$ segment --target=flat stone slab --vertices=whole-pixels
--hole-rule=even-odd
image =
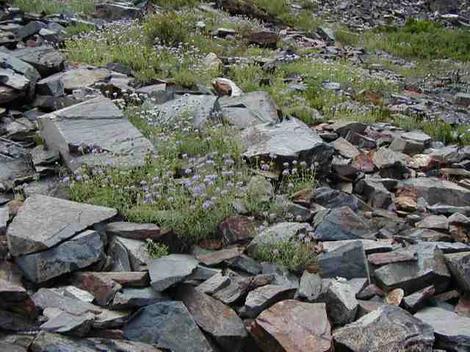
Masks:
[[[153,260],[150,264],[149,273],[152,287],[157,291],[162,291],[177,283],[182,281],[194,271],[198,265],[198,260],[189,255],[177,254],[172,254]]]
[[[39,122],[41,134],[44,138],[47,145],[51,150],[58,150],[68,167],[73,171],[84,165],[93,167],[98,166],[110,166],[122,168],[129,168],[141,166],[145,163],[145,157],[155,150],[153,146],[124,116],[121,110],[109,99],[102,97],[98,97],[54,112],[40,117]]]
[[[80,203],[36,194],[27,199],[8,228],[7,233],[8,244],[10,252],[13,256],[23,255],[36,252],[50,248],[59,243],[70,238],[76,234],[93,225],[114,217],[118,213],[115,209]]]

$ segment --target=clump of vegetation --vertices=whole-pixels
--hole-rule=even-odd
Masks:
[[[61,0],[14,0],[13,5],[17,7],[26,12],[50,14],[61,13],[69,11],[71,12],[88,14],[94,12],[96,8],[94,0],[69,0],[65,1]]]
[[[152,0],[152,4],[153,3],[158,6],[168,9],[179,9],[185,7],[193,7],[198,5],[201,1],[199,0]]]
[[[181,43],[187,42],[190,33],[192,29],[188,16],[179,15],[174,12],[169,12],[167,13],[154,15],[148,18],[148,20],[144,23],[143,27],[145,34],[152,44],[155,39],[158,39],[163,45],[176,46]]]
[[[337,39],[346,44],[357,45],[361,45],[370,50],[383,50],[397,56],[406,58],[427,59],[425,60],[446,58],[464,61],[470,61],[470,30],[466,29],[452,29],[446,28],[439,24],[428,20],[409,19],[403,27],[384,27],[361,34],[356,34],[343,30],[337,31]]]
[[[295,241],[283,241],[275,244],[265,245],[260,245],[256,248],[255,257],[258,261],[274,263],[283,266],[288,269],[295,272],[301,272],[304,270],[309,269],[309,271],[314,271],[317,265],[316,255],[312,245],[311,244]]]
[[[169,247],[164,244],[157,242],[154,241],[150,239],[146,239],[146,249],[151,259],[157,259],[159,258],[170,254]]]

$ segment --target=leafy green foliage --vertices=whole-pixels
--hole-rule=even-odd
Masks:
[[[297,272],[301,272],[309,267],[310,270],[316,266],[316,256],[310,244],[294,241],[283,241],[285,242],[280,242],[273,245],[262,245],[258,246],[255,252],[255,257],[258,261],[262,261],[274,263],[283,266],[288,269]]]
[[[146,249],[149,255],[152,259],[157,259],[164,256],[169,255],[169,247],[164,244],[156,242],[150,239],[146,239]]]
[[[59,0],[14,0],[13,5],[17,7],[26,12],[39,13],[52,14],[64,12],[68,11],[87,14],[95,11],[95,1],[91,0],[69,0],[65,1]]]

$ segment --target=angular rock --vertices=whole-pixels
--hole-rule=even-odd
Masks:
[[[137,7],[133,6],[129,3],[121,2],[123,3],[101,3],[96,5],[96,11],[94,15],[99,18],[100,18],[112,21],[112,20],[127,19],[134,19],[139,17],[143,14],[142,10]]]
[[[153,344],[159,348],[168,349],[174,352],[188,352],[188,346],[191,346],[191,351],[198,352],[212,352],[213,349],[197,326],[187,309],[182,302],[172,301],[167,302],[160,302],[140,309],[133,317],[124,329],[124,335],[126,339],[133,341],[138,341],[146,343]]]
[[[144,287],[148,286],[149,280],[149,276],[147,272],[101,272],[99,273],[95,273],[95,275],[112,280],[118,283],[124,287]]]
[[[9,208],[7,207],[0,207],[0,236],[1,236],[5,235],[9,218]]]
[[[8,243],[10,252],[13,256],[23,255],[36,252],[42,250],[48,249],[61,242],[70,238],[76,234],[93,225],[102,222],[115,216],[117,212],[115,209],[74,202],[66,200],[39,195],[33,195],[27,199],[10,225],[7,232]]]
[[[330,281],[324,297],[319,298],[326,303],[328,315],[333,325],[343,325],[354,321],[357,313],[358,303],[355,297],[356,293],[354,291],[353,287],[346,282],[338,281]]]
[[[241,243],[249,241],[256,236],[256,227],[254,221],[247,217],[241,216],[234,216],[226,219],[221,223],[219,224],[218,229],[220,233],[225,244],[229,245],[232,244]]]
[[[318,352],[329,352],[333,350],[331,332],[331,327],[326,313],[325,304],[321,303],[305,303],[292,300],[285,300],[274,305],[270,308],[261,313],[255,321],[250,331],[258,345],[264,352],[279,351]]]
[[[113,271],[139,271],[146,270],[151,260],[151,258],[147,250],[146,242],[118,236],[114,236],[109,246],[109,253],[113,259]]]
[[[288,287],[276,285],[265,285],[254,290],[248,293],[245,303],[244,307],[241,309],[240,313],[243,317],[254,318],[265,309],[269,307],[275,303],[286,299],[293,298],[296,290],[295,288]]]
[[[321,277],[317,274],[313,273],[309,273],[308,271],[304,271],[301,277],[299,287],[296,296],[297,298],[302,300],[313,301],[317,300],[322,292],[322,281]]]
[[[447,287],[450,281],[450,274],[447,268],[442,254],[436,244],[423,242],[409,247],[418,253],[418,261],[399,262],[386,265],[376,270],[374,274],[379,286],[387,290],[398,288],[404,289],[406,295],[410,294],[431,285],[435,287],[437,293],[443,292]]]
[[[243,249],[238,247],[231,247],[233,248],[228,248],[210,252],[206,254],[196,256],[197,260],[205,265],[210,266],[219,264],[224,261],[232,259],[238,257],[243,253]]]
[[[355,146],[345,139],[341,137],[337,139],[332,143],[332,144],[336,151],[340,153],[343,157],[352,159],[358,156],[359,156],[360,152]]]
[[[429,325],[424,323],[399,307],[388,305],[380,307],[359,319],[357,321],[335,331],[333,335],[338,350],[343,349],[355,352],[391,352],[400,351],[404,352],[425,351],[432,351],[434,340],[433,328]]]
[[[389,252],[394,249],[394,245],[392,245],[392,240],[383,239],[377,240],[361,239],[356,240],[350,240],[328,241],[322,242],[322,247],[324,252],[328,252],[333,251],[347,244],[352,243],[356,241],[360,241],[364,248],[366,254]]]
[[[73,172],[83,164],[91,167],[105,165],[126,168],[141,166],[145,163],[145,157],[154,150],[152,145],[124,116],[122,112],[109,99],[98,97],[43,116],[39,120],[42,135],[49,149],[59,151],[67,165]]]
[[[372,264],[378,266],[393,263],[415,261],[418,259],[417,255],[416,250],[407,248],[402,248],[391,252],[381,253],[377,253],[371,254],[367,256],[367,260]]]
[[[187,277],[196,269],[198,262],[194,257],[188,255],[176,254],[165,256],[152,261],[149,268],[149,273],[152,287],[157,291],[163,291],[173,285],[184,280]]]
[[[364,208],[364,203],[353,195],[337,190],[327,187],[318,187],[313,191],[312,198],[315,203],[320,205],[326,208],[336,208],[346,206],[350,207],[352,210],[356,211],[359,209]]]
[[[459,288],[466,292],[470,293],[470,252],[463,252],[459,253],[445,254],[445,260],[452,275],[452,276],[458,284]]]
[[[427,300],[433,296],[435,292],[434,286],[429,286],[423,289],[403,298],[403,304],[406,309],[412,313],[414,313],[419,310],[425,305]]]
[[[372,227],[361,217],[356,214],[348,207],[341,207],[318,212],[314,219],[315,236],[318,240],[325,241],[330,241],[345,240],[367,238],[371,237],[374,231]]]
[[[330,278],[341,277],[346,279],[359,278],[368,278],[369,275],[365,253],[363,245],[361,241],[351,241],[351,242],[342,246],[335,250],[320,254],[317,258],[321,277],[326,278]]]
[[[61,244],[57,246],[44,251],[25,255],[16,258],[16,262],[28,279],[35,283],[40,283],[65,274],[87,267],[103,258],[104,254],[104,245],[99,234],[94,231],[89,230],[81,233]]]
[[[119,290],[121,290],[122,286],[111,279],[106,277],[101,276],[93,272],[82,272],[74,275],[74,284],[78,287],[82,289],[87,291],[93,295],[97,303],[97,304],[105,306],[105,305],[109,304]]]
[[[425,228],[441,230],[448,230],[449,226],[449,224],[448,220],[445,216],[439,215],[429,215],[422,220],[415,224],[416,227],[421,228]]]
[[[57,50],[52,47],[46,46],[41,46],[37,47],[30,47],[21,49],[17,49],[9,53],[19,59],[35,67],[38,71],[43,77],[51,75],[55,73],[60,72],[64,69],[65,57]]]
[[[355,190],[356,192],[365,196],[371,206],[375,208],[388,208],[393,202],[393,196],[391,192],[389,192],[380,179],[366,178],[359,181],[355,186]]]
[[[275,124],[266,124],[250,127],[243,131],[242,139],[246,148],[244,156],[251,160],[259,158],[264,159],[271,157],[277,157],[276,161],[281,163],[295,159],[299,161],[304,161],[310,164],[318,163],[318,172],[324,169],[328,166],[334,151],[332,147],[321,139],[316,132],[315,132],[302,122],[296,119],[291,119]]]
[[[113,222],[107,224],[105,230],[109,235],[115,235],[127,238],[139,240],[143,240],[150,239],[154,240],[159,238],[161,235],[161,230],[157,225],[153,224],[144,224],[125,222]]]
[[[470,318],[460,316],[451,311],[438,307],[428,307],[413,315],[417,318],[430,325],[434,330],[436,340],[435,347],[443,349],[447,351],[455,352],[468,351],[470,348]]]
[[[235,351],[241,351],[244,345],[247,335],[243,322],[233,310],[219,301],[188,285],[179,288],[177,297],[181,299],[200,328],[214,339],[219,346],[226,350]]]
[[[138,308],[150,305],[159,302],[166,301],[170,299],[149,287],[146,288],[127,288],[123,289],[115,294],[114,298],[111,305],[113,309],[127,309]]]

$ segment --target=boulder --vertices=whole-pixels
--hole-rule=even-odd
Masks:
[[[468,317],[461,316],[451,311],[438,307],[428,307],[413,315],[418,319],[431,326],[434,330],[435,338],[436,338],[435,347],[443,349],[447,351],[456,352],[461,352],[470,350],[470,318]]]
[[[150,263],[149,272],[152,287],[157,291],[163,291],[173,285],[184,280],[187,277],[195,270],[198,265],[198,260],[193,257],[194,256],[179,254],[172,254],[154,260]]]
[[[403,309],[390,305],[385,305],[379,307],[355,322],[336,330],[333,334],[335,345],[338,351],[345,350],[355,352],[391,352],[400,351],[404,352],[427,351],[431,352],[433,347],[434,339],[433,328],[429,325],[414,317]]]
[[[331,332],[331,327],[326,312],[325,304],[321,303],[305,303],[292,300],[285,300],[274,305],[260,314],[252,325],[250,332],[260,348],[265,352],[278,351],[317,352],[329,352],[333,351]]]
[[[16,262],[23,272],[27,279],[35,283],[40,283],[65,274],[87,267],[103,258],[104,254],[104,245],[99,234],[95,231],[88,230],[83,232],[68,240],[52,248],[36,253],[23,255],[16,258]]]
[[[38,70],[42,77],[44,77],[60,72],[64,69],[65,63],[65,58],[61,52],[49,46],[39,46],[37,47],[30,47],[19,49],[9,52],[13,56],[31,65]]]
[[[240,313],[243,317],[254,318],[265,309],[269,307],[273,304],[282,300],[293,298],[296,290],[295,288],[283,286],[275,285],[266,285],[255,289],[249,292],[246,299],[245,304],[241,310]]]
[[[309,165],[317,163],[319,172],[328,167],[334,150],[330,145],[324,142],[318,134],[301,121],[293,118],[276,124],[265,124],[253,126],[244,130],[242,134],[242,139],[246,149],[244,156],[252,161],[260,159],[276,158],[276,161],[280,163],[293,160],[304,161]]]
[[[196,323],[203,331],[211,336],[222,349],[236,352],[241,351],[245,343],[247,335],[243,322],[233,310],[221,302],[211,297],[197,289],[188,285],[184,285],[178,289],[178,299],[181,299],[189,311]]]
[[[182,302],[174,301],[161,302],[142,308],[136,313],[125,327],[124,332],[125,338],[132,341],[136,341],[153,344],[159,348],[167,349],[176,352],[187,352],[189,345],[192,352],[210,352],[214,351],[202,332],[201,332],[185,306]]]
[[[39,119],[40,130],[49,149],[59,151],[67,166],[73,171],[84,165],[92,167],[105,165],[126,168],[144,165],[146,156],[154,150],[152,144],[125,118],[123,114],[109,99],[98,97],[43,116]]]
[[[112,257],[113,261],[113,265],[112,269],[115,271],[138,271],[147,270],[148,266],[151,261],[151,258],[147,249],[147,245],[145,241],[137,240],[118,236],[114,236],[110,243],[108,252]]]
[[[32,196],[27,199],[10,225],[7,232],[8,244],[10,252],[13,256],[25,255],[50,248],[73,236],[91,226],[109,219],[115,216],[117,212],[115,209],[74,202],[57,198],[50,197],[37,194]]]
[[[358,278],[368,278],[369,276],[366,257],[363,245],[361,241],[352,241],[330,252],[320,254],[317,258],[321,277],[328,278],[342,277],[347,279]]]
[[[215,105],[215,110],[220,112],[222,118],[231,124],[240,128],[245,128],[264,123],[275,123],[279,121],[279,117],[278,110],[272,98],[268,93],[261,91],[256,91],[236,96],[226,97],[222,97],[218,99]]]
[[[348,282],[334,280],[324,283],[325,287],[321,289],[327,291],[319,299],[326,304],[328,315],[333,325],[337,326],[346,324],[354,321],[357,313],[358,303],[355,297],[356,293],[353,287]]]
[[[324,210],[317,213],[314,219],[315,236],[318,240],[325,241],[349,240],[354,239],[368,238],[372,237],[374,230],[365,219],[355,213],[348,206]]]
[[[470,293],[470,250],[469,252],[453,253],[445,255],[445,260],[452,275],[452,276],[458,284],[459,288],[466,292]]]

